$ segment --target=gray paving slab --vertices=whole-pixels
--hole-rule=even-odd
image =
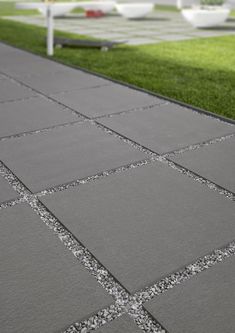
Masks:
[[[4,141],[0,142],[0,154],[1,158],[7,165],[31,190],[36,191],[59,184],[85,177],[90,176],[105,170],[117,167],[139,160],[146,158],[145,154],[133,148],[120,140],[85,122],[73,126],[54,129],[52,131],[37,135],[22,137],[17,139]]]
[[[24,77],[35,75],[42,77],[44,75],[48,76],[55,73],[59,72],[63,72],[67,71],[67,67],[58,63],[49,61],[49,60],[33,56],[35,55],[29,55],[24,51],[22,58],[23,60],[19,62],[18,57],[16,57],[15,61],[8,59],[7,64],[4,64],[1,68],[1,60],[0,63],[0,67],[1,71],[12,77],[20,79]]]
[[[11,102],[0,104],[0,137],[18,134],[19,133],[31,131],[40,129],[60,124],[62,124],[74,121],[79,120],[79,117],[75,115],[69,110],[64,108],[58,104],[48,100],[39,96],[32,98],[15,102]]]
[[[128,44],[131,45],[135,45],[150,44],[155,44],[161,41],[159,41],[159,40],[147,38],[132,38],[129,42]]]
[[[97,333],[139,333],[143,332],[142,330],[138,328],[138,327],[131,318],[127,315],[123,315],[122,317],[116,319],[110,323],[109,323],[97,330]]]
[[[234,165],[235,157],[235,137],[233,137],[224,141],[207,146],[201,148],[193,151],[189,151],[171,158],[174,159],[173,160],[182,165],[192,170],[208,179],[229,190],[235,192],[235,169]]]
[[[73,322],[90,315],[113,301],[107,294],[78,262],[72,254],[67,251],[57,237],[48,231],[48,229],[39,218],[28,206],[22,204],[0,212],[1,223],[0,228],[0,248],[1,264],[0,268],[1,280],[1,331],[9,333],[22,333],[61,332]]]
[[[17,52],[17,49],[2,43],[0,45],[0,54],[1,56],[9,53],[10,52]]]
[[[135,141],[159,153],[163,153],[206,140],[229,133],[234,131],[235,126],[214,119],[174,104],[170,103],[169,104],[161,105],[145,111],[138,111],[108,118],[99,119],[99,122],[105,125]]]
[[[27,98],[32,96],[36,96],[37,94],[29,89],[16,83],[12,81],[7,79],[8,80],[0,80],[0,89],[1,93],[0,98],[0,102],[5,102],[14,100]]]
[[[38,57],[19,49],[1,44],[0,55],[1,55],[0,64],[0,70],[4,70],[4,68],[8,66],[13,65],[14,65],[16,61],[19,64],[24,64],[28,62],[29,61],[36,61]]]
[[[23,77],[21,80],[22,82],[43,93],[49,95],[55,93],[59,93],[65,91],[75,90],[97,86],[103,85],[110,84],[110,82],[96,76],[80,71],[75,70],[71,68],[67,68],[66,71],[61,71],[53,73],[46,73],[42,76],[38,75],[27,77]]]
[[[182,34],[171,34],[169,35],[159,36],[159,38],[165,41],[177,41],[191,39],[189,36],[186,36]]]
[[[61,19],[59,18],[54,21],[56,29],[73,33],[88,35],[94,37],[109,39],[120,38],[115,36],[114,34],[118,34],[123,30],[124,38],[129,45],[144,45],[150,43],[155,43],[151,39],[149,34],[154,32],[162,34],[161,40],[155,42],[175,41],[193,39],[200,37],[209,37],[234,34],[234,28],[231,22],[227,21],[222,27],[216,27],[210,30],[206,29],[197,29],[193,27],[187,22],[183,18],[180,13],[162,12],[157,12],[157,11],[142,20],[128,20],[118,15],[108,15],[98,20],[87,19],[82,15],[69,14],[65,18]],[[43,17],[37,16],[17,16],[13,17],[8,17],[8,19],[41,26],[45,26],[45,21]],[[145,36],[137,41],[135,35],[142,34],[144,30],[146,32]],[[195,32],[195,34],[189,34],[190,31]],[[176,36],[179,31],[181,36]],[[199,31],[199,37],[197,34]]]
[[[133,292],[188,264],[211,251],[226,244],[232,240],[235,232],[234,217],[235,219],[234,203],[226,198],[163,164],[157,163],[111,176],[94,183],[44,197],[43,201],[56,216],[60,218],[63,222],[128,289]]]
[[[146,306],[157,317],[169,332],[180,333],[230,333],[235,331],[235,319],[234,315],[235,307],[235,259],[234,256],[217,265],[185,282],[171,290],[147,303]]]
[[[150,105],[159,104],[163,103],[164,101],[158,98],[117,84],[109,84],[111,85],[96,88],[94,89],[89,89],[78,91],[74,91],[68,92],[61,94],[53,95],[52,97],[62,103],[80,112],[85,115],[90,117],[94,117],[111,114],[117,112],[138,108]]]
[[[2,202],[10,200],[16,198],[18,196],[17,192],[14,191],[12,187],[10,187],[6,181],[0,176],[0,202]]]

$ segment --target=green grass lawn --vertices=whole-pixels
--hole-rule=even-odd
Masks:
[[[79,66],[124,82],[130,83],[135,85],[216,113],[235,119],[235,36],[189,40],[180,42],[167,42],[153,45],[139,46],[121,46],[108,52],[102,52],[98,50],[84,49],[56,49],[54,58],[68,64]],[[0,19],[0,39],[14,45],[45,56],[45,29],[25,24]],[[79,37],[68,33],[56,32],[56,36]]]

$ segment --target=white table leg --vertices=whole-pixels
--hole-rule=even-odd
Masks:
[[[47,13],[46,17],[47,21],[47,55],[52,56],[53,56],[54,52],[53,47],[53,42],[54,38],[53,34],[54,34],[53,24],[53,20],[52,9],[50,4],[48,4],[47,7]]]

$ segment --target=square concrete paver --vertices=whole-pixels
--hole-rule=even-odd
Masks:
[[[23,132],[31,131],[56,125],[70,122],[74,121],[79,120],[79,117],[75,115],[69,110],[64,108],[58,104],[41,97],[32,98],[15,102],[10,102],[0,105],[0,137],[17,134]]]
[[[139,333],[143,332],[142,330],[138,328],[138,327],[130,317],[126,315],[124,315],[121,317],[116,319],[110,323],[108,323],[104,326],[97,330],[97,333]]]
[[[36,92],[34,92],[30,89],[21,85],[10,80],[6,79],[7,80],[0,80],[0,89],[1,93],[0,98],[0,102],[5,102],[9,101],[22,99],[37,95]],[[0,106],[1,108],[1,103]]]
[[[39,59],[44,59],[19,49],[1,44],[0,47],[0,53],[1,57],[0,66],[0,70],[4,72],[8,70],[12,66],[14,69],[18,63],[18,67],[23,66],[25,70],[26,69],[27,63],[35,62]],[[47,61],[46,58],[45,61]]]
[[[235,273],[235,258],[233,257],[224,262],[217,265],[189,280],[159,296],[148,303],[146,303],[146,307],[155,315],[169,332],[178,333],[229,333],[234,332],[235,324],[235,281],[234,277]]]
[[[94,183],[44,197],[43,201],[49,208],[95,255],[130,291],[135,291],[151,283],[193,261],[197,258],[229,242],[233,239],[235,228],[234,220],[235,219],[234,203],[196,182],[161,163],[157,163],[111,176]]]
[[[101,78],[95,76],[81,71],[77,71],[71,68],[67,68],[66,71],[60,71],[53,73],[44,74],[43,76],[37,75],[32,76],[28,77],[24,77],[20,80],[24,83],[30,86],[34,89],[48,95],[55,93],[59,93],[65,91],[75,90],[97,86],[109,84],[110,82]]]
[[[151,39],[151,35],[160,33],[162,37],[162,41],[156,41],[155,43],[181,40],[194,39],[199,35],[199,37],[209,37],[234,34],[234,28],[232,23],[227,21],[222,27],[216,27],[210,30],[206,29],[197,29],[193,27],[187,22],[185,21],[180,13],[173,13],[168,11],[164,12],[156,11],[142,20],[127,20],[119,15],[108,15],[97,20],[86,19],[84,15],[78,14],[69,14],[62,18],[57,18],[54,22],[56,29],[81,35],[103,38],[111,40],[125,40],[126,44],[133,45],[144,45],[155,41]],[[41,26],[45,26],[45,18],[38,16],[31,16],[19,16],[9,17],[7,18],[17,21]],[[143,30],[145,33],[144,38],[136,40],[136,36],[143,34]],[[180,32],[180,36],[176,35]]]
[[[159,153],[163,153],[177,149],[212,138],[233,132],[235,127],[229,124],[221,122],[216,119],[211,118],[175,104],[171,103],[158,106],[146,111],[138,111],[108,118],[99,119],[99,122],[122,134],[146,147]]]
[[[106,133],[87,122],[75,125],[56,129],[37,135],[23,137],[11,140],[3,141],[0,144],[0,154],[1,158],[14,173],[33,191],[38,191],[48,187],[67,182],[80,178],[90,176],[105,170],[110,169],[124,165],[134,161],[146,158],[147,155],[135,149],[113,136]]]
[[[227,189],[231,191],[235,192],[235,167],[234,163],[235,159],[235,137],[233,137],[221,142],[206,146],[202,147],[199,149],[191,151],[188,151],[182,154],[177,155],[171,158],[178,163],[188,168],[210,180]]]
[[[73,91],[57,95],[53,95],[53,98],[70,107],[90,117],[94,117],[111,114],[117,112],[138,108],[154,104],[158,104],[163,103],[163,100],[141,92],[116,84],[111,84],[108,86],[99,87],[94,89],[89,89],[78,91]]]
[[[43,75],[47,75],[48,76],[55,73],[60,72],[64,72],[67,68],[67,67],[58,63],[49,60],[34,56],[29,54],[27,57],[21,56],[23,60],[19,61],[17,57],[16,57],[15,61],[12,61],[8,60],[4,65],[0,63],[0,67],[2,71],[3,72],[8,75],[15,78],[20,79],[24,78],[25,77],[32,76],[36,75],[41,77],[41,79]]]
[[[0,176],[0,203],[6,201],[16,198],[18,196],[17,192],[13,190],[13,188],[9,186],[8,182],[6,181]]]
[[[23,204],[0,211],[0,251],[1,263],[0,267],[1,283],[1,331],[9,333],[20,333],[63,332],[72,322],[83,319],[84,316],[89,316],[113,301],[106,293],[63,245],[57,237],[53,235],[34,212],[27,205]]]

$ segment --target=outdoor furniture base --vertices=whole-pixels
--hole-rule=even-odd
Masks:
[[[107,51],[114,47],[115,46],[126,43],[125,42],[125,41],[118,42],[116,41],[94,41],[88,40],[72,39],[56,37],[55,39],[54,37],[54,46],[59,47],[72,47],[91,48],[96,48],[101,50],[102,51]]]

